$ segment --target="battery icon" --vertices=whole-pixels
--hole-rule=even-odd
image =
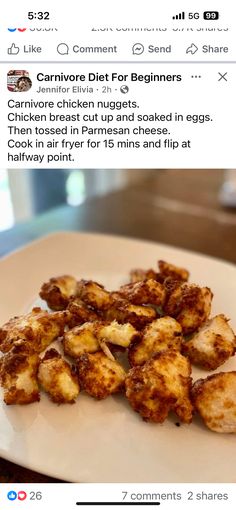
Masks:
[[[217,11],[205,11],[203,14],[203,18],[206,20],[210,21],[211,20],[218,20],[219,18],[219,12]]]

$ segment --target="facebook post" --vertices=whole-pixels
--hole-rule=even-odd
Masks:
[[[235,474],[236,392],[236,317],[233,297],[236,291],[236,175],[234,123],[236,115],[235,94],[236,72],[235,6],[233,2],[206,1],[129,2],[122,0],[117,4],[104,0],[51,5],[43,0],[39,7],[25,0],[3,7],[0,86],[1,127],[0,150],[0,272],[2,294],[0,310],[0,477],[4,507],[50,509],[59,504],[68,509],[77,507],[156,506],[167,508],[232,508],[236,501]]]
[[[30,77],[24,76],[28,71],[22,70],[20,77],[14,75],[14,69],[8,72],[6,127],[7,140],[3,143],[6,148],[4,164],[16,168],[24,166],[29,169],[33,163],[36,168],[48,167],[53,168],[74,167],[81,164],[83,168],[96,166],[98,155],[106,168],[127,166],[141,168],[145,166],[155,169],[157,157],[162,168],[181,167],[189,168],[194,160],[196,167],[212,166],[220,169],[224,165],[233,166],[234,129],[228,131],[227,138],[222,139],[221,125],[227,122],[230,106],[233,102],[235,82],[219,84],[219,74],[210,69],[202,78],[199,70],[196,79],[194,66],[178,65],[167,66],[159,64],[153,73],[153,66],[146,64],[144,73],[140,73],[136,64],[130,73],[125,71],[123,64],[110,64],[108,73],[106,64],[100,64],[99,69],[94,65],[78,65],[80,75],[74,72],[75,65],[66,65],[66,73],[61,71],[61,65],[55,65],[53,73],[50,72],[50,65],[30,65]],[[218,86],[219,105],[215,112],[215,99],[210,90]],[[226,66],[222,66],[221,74],[227,76]],[[114,166],[114,153],[116,161]],[[201,80],[200,86],[197,80]]]

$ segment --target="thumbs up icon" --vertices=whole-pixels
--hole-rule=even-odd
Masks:
[[[19,53],[20,49],[19,47],[18,47],[13,43],[10,48],[9,47],[7,51],[9,55],[17,55]]]

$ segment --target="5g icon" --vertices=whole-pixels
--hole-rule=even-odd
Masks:
[[[192,13],[191,11],[189,14],[188,12],[188,17],[190,20],[194,20],[199,19],[200,15],[198,12]]]

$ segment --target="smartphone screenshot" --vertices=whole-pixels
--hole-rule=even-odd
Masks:
[[[49,509],[58,507],[72,509],[159,507],[165,509],[225,509],[235,507],[236,359],[236,320],[234,298],[236,291],[236,165],[235,155],[236,9],[233,0],[223,3],[218,0],[147,2],[95,0],[62,3],[21,1],[5,4],[1,19],[0,71],[0,289],[0,499],[3,508]]]

